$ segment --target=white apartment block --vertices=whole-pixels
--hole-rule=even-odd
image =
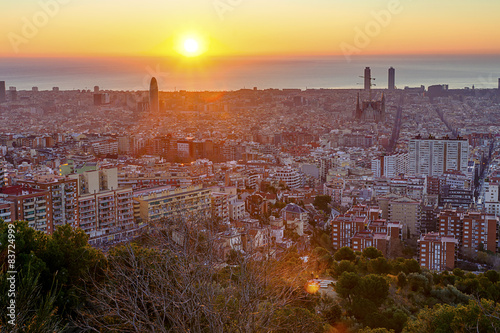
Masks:
[[[303,185],[303,178],[301,174],[296,170],[291,168],[281,168],[276,170],[276,179],[280,181],[285,183],[289,188],[301,188]]]
[[[497,183],[489,183],[485,182],[484,185],[485,189],[484,200],[484,207],[487,213],[497,215],[495,216],[500,216],[500,211],[499,188],[499,184]]]
[[[396,155],[381,156],[377,158],[372,160],[371,165],[371,169],[375,177],[379,178],[380,177],[392,178],[396,177],[400,174],[406,174],[408,167],[408,154],[401,153]]]
[[[439,176],[448,170],[456,170],[465,173],[468,171],[468,165],[469,147],[468,140],[464,139],[449,139],[445,138],[441,139],[431,138],[425,139],[418,137],[410,140],[408,147],[409,152],[408,155],[408,173],[412,175],[418,175],[420,174],[432,176]]]

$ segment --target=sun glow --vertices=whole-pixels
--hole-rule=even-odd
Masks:
[[[208,48],[207,38],[202,37],[197,34],[188,34],[184,35],[180,35],[176,43],[176,47],[177,52],[186,57],[197,57],[207,52]]]
[[[190,38],[184,41],[184,49],[187,53],[192,54],[196,53],[199,49],[199,45],[197,41],[194,39]]]

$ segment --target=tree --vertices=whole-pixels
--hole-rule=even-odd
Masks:
[[[337,281],[335,285],[335,290],[339,295],[341,297],[345,299],[350,303],[352,303],[352,299],[356,294],[358,290],[360,285],[361,279],[358,274],[351,272],[344,272]]]
[[[336,304],[331,305],[324,313],[324,316],[328,322],[332,325],[339,321],[341,321],[340,320],[342,316],[342,309],[339,304],[334,303]]]
[[[334,255],[334,259],[338,261],[345,260],[354,261],[356,258],[356,256],[354,252],[351,248],[347,247],[341,247]]]
[[[484,276],[485,276],[493,283],[495,283],[499,281],[500,279],[500,273],[496,271],[492,270],[490,270],[486,272],[485,271]]]
[[[61,293],[57,303],[59,310],[64,312],[68,311],[71,312],[78,308],[83,300],[83,295],[80,291],[90,275],[97,279],[101,277],[105,259],[102,252],[90,246],[87,241],[88,237],[82,229],[74,229],[68,224],[57,228],[55,232],[48,238],[46,248],[40,253],[40,257],[46,264],[47,270],[42,273],[44,290],[50,290],[52,278],[55,275],[57,283],[61,286]]]
[[[431,308],[427,307],[419,311],[416,318],[409,320],[403,332],[416,332],[425,333],[438,332],[442,333],[467,332],[497,332],[500,325],[500,305],[488,300],[471,300],[468,304],[455,306],[444,304],[438,304]]]
[[[345,272],[355,272],[356,270],[356,266],[350,261],[346,260],[342,260],[341,262],[335,265],[333,270],[334,274],[333,277],[337,277],[342,275]]]
[[[421,272],[421,268],[418,262],[414,259],[406,259],[404,263],[405,273],[419,273]]]
[[[373,273],[382,274],[388,274],[391,270],[392,267],[384,257],[378,257],[378,258],[370,260],[367,267],[369,272]]]
[[[384,302],[388,295],[389,285],[384,277],[377,275],[373,274],[369,274],[361,279],[359,296],[363,298],[367,299],[371,301],[378,306]]]
[[[383,257],[383,255],[381,251],[372,246],[364,249],[362,253],[365,258],[374,259],[379,257]]]
[[[222,262],[216,246],[217,234],[198,226],[202,222],[168,221],[145,238],[141,246],[130,244],[109,251],[107,276],[101,281],[94,281],[93,292],[89,293],[88,306],[81,311],[80,326],[84,330],[140,332],[244,332],[267,331],[308,331],[315,332],[326,323],[314,313],[314,296],[308,295],[303,288],[310,272],[312,263],[304,264],[294,249],[288,250],[281,260],[267,260],[255,261],[250,258],[257,253],[248,252],[233,266],[220,268]],[[200,232],[204,234],[203,238],[199,237]]]
[[[329,205],[332,200],[331,196],[325,195],[319,195],[314,198],[313,205],[318,209],[323,211],[327,214],[330,214],[331,210],[331,209],[329,206]]]
[[[27,280],[30,287],[22,287],[31,292],[23,296],[19,296],[19,309],[24,308],[26,312],[22,320],[33,328],[39,325],[55,326],[59,327],[71,321],[70,317],[74,315],[76,311],[85,302],[85,296],[82,290],[86,287],[87,277],[92,274],[94,279],[99,279],[104,257],[101,252],[89,246],[87,242],[88,237],[81,229],[75,230],[69,225],[58,227],[52,235],[46,235],[29,227],[26,221],[17,221],[13,223],[15,227],[16,263],[17,278],[22,282]],[[0,257],[7,253],[7,223],[1,222],[0,227]],[[4,272],[0,277],[2,285],[7,276]]]
[[[43,292],[39,282],[40,274],[35,273],[29,266],[26,271],[24,269],[19,271],[17,275],[18,279],[17,291],[15,299],[16,303],[16,318],[14,327],[9,323],[10,317],[7,316],[7,311],[0,311],[0,327],[4,328],[13,333],[22,332],[61,332],[64,328],[63,320],[57,312],[56,301],[59,295],[60,289],[55,283],[47,293]],[[10,284],[7,279],[7,274],[3,272],[0,275],[0,303],[5,310],[10,301],[8,294]]]

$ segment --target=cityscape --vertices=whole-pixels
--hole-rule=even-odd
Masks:
[[[214,1],[206,30],[179,34],[149,51],[155,57],[162,53],[175,65],[143,71],[143,63],[124,60],[131,45],[117,41],[82,39],[88,51],[64,34],[52,36],[52,25],[66,24],[70,33],[82,24],[71,6],[81,6],[70,1],[44,0],[31,19],[24,17],[21,32],[9,31],[5,53],[0,52],[0,246],[1,332],[372,332],[497,332],[500,328],[500,71],[493,66],[500,50],[464,34],[469,50],[451,42],[461,36],[455,21],[463,18],[465,7],[489,17],[500,5],[458,1],[463,8],[452,10],[454,31],[429,36],[419,47],[410,44],[425,33],[408,33],[399,50],[393,27],[407,31],[407,20],[422,19],[420,5],[393,0],[359,5],[371,15],[363,28],[334,37],[338,51],[320,47],[326,36],[311,21],[329,22],[322,9],[339,19],[330,6],[314,1],[313,9],[298,4],[272,24],[304,11],[303,33],[315,31],[318,45],[304,37],[287,21],[282,43],[273,43],[275,31],[255,37],[271,24],[261,3],[255,8],[243,1]],[[53,78],[20,67],[40,61],[40,67],[56,67],[60,57],[61,69]],[[263,13],[262,25],[249,32],[242,28],[253,16],[232,17],[246,11]],[[350,68],[326,85],[315,73],[344,67]],[[139,68],[134,75],[117,74],[114,86],[112,64]],[[145,5],[187,13],[191,9],[151,0]],[[239,40],[226,31],[214,36],[221,21],[241,33]],[[425,64],[439,57],[456,76]],[[109,27],[124,27],[129,8],[112,20]],[[354,5],[345,5],[346,21],[357,22]],[[137,8],[137,22],[160,17]],[[418,69],[436,71],[436,77],[419,80]],[[479,21],[477,30],[494,39],[498,37]],[[376,59],[385,55],[402,59],[389,65]],[[253,70],[252,79],[238,88],[223,88],[237,85]],[[189,15],[205,21],[202,8]],[[307,47],[312,55],[306,63],[290,57],[307,57]],[[472,58],[482,70],[467,67]],[[287,63],[287,67],[272,71],[276,63]],[[75,58],[75,64],[65,68],[63,62]],[[294,33],[301,48],[288,40]],[[109,60],[90,60],[94,53]],[[102,28],[100,12],[93,19]],[[136,45],[143,47],[152,35]],[[93,0],[87,7],[98,10]],[[58,84],[56,75],[66,75]]]

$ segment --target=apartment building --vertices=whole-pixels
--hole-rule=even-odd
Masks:
[[[151,221],[156,222],[174,218],[209,217],[211,212],[211,205],[210,190],[205,188],[201,185],[193,185],[193,186],[173,188],[169,186],[165,186],[145,189],[134,192],[134,217],[138,223]]]
[[[456,170],[467,174],[468,168],[469,145],[468,140],[460,138],[456,139],[445,138],[439,139],[432,137],[426,139],[419,136],[409,141],[408,150],[408,172],[412,175],[417,175],[421,174],[431,176],[439,176],[449,170]]]
[[[51,205],[53,227],[56,228],[61,225],[70,224],[74,227],[79,226],[78,195],[78,180],[67,177],[63,177],[50,175],[38,178],[35,180],[17,180],[17,184],[27,187],[44,190],[49,192]]]
[[[69,178],[77,180],[78,198],[79,226],[96,242],[103,240],[112,240],[127,237],[133,234],[138,226],[135,224],[133,212],[133,193],[132,188],[118,188],[117,168],[111,168],[92,171],[88,171],[81,174],[70,175]]]
[[[369,207],[365,205],[358,205],[353,207],[344,214],[337,216],[331,220],[332,230],[332,246],[336,249],[346,246],[350,247],[356,251],[361,251],[367,247],[373,246],[380,250],[387,256],[392,246],[397,243],[402,239],[402,231],[403,225],[398,222],[390,222],[385,219],[381,218],[382,212],[378,207]]]
[[[15,212],[14,216],[10,215],[12,220],[22,220],[27,221],[29,226],[36,230],[38,230],[48,234],[52,234],[54,230],[52,221],[51,204],[51,200],[49,191],[36,189],[19,185],[7,186],[0,189],[0,194],[4,200],[10,201],[14,203],[14,208]]]
[[[8,223],[13,222],[15,219],[15,207],[14,202],[6,200],[0,197],[0,219],[5,222]]]
[[[455,266],[456,254],[458,244],[458,240],[453,237],[447,237],[434,233],[428,233],[421,236],[418,242],[419,254],[418,254],[420,266],[435,271],[453,270]]]

